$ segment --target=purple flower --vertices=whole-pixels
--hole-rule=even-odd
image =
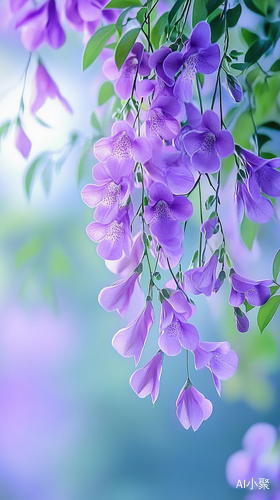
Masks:
[[[183,292],[178,290],[171,294],[171,296],[162,303],[160,322],[160,335],[158,343],[161,350],[169,356],[175,356],[181,352],[182,347],[189,350],[193,350],[197,347],[199,340],[199,335],[197,330],[193,325],[188,323],[187,320],[192,316],[192,308]]]
[[[30,140],[25,133],[19,120],[18,121],[16,130],[15,141],[15,145],[18,150],[25,159],[27,159],[30,153],[31,147],[32,145]]]
[[[90,36],[95,32],[103,17],[106,23],[113,23],[116,19],[118,15],[118,11],[111,9],[104,9],[104,6],[108,3],[107,0],[66,0],[65,7],[65,11],[66,17],[71,24],[73,28],[81,31],[86,30]]]
[[[231,285],[231,291],[229,299],[229,302],[232,306],[237,307],[241,305],[246,300],[253,306],[260,306],[266,303],[270,297],[270,291],[269,287],[273,282],[273,280],[264,280],[258,281],[250,280],[241,276],[231,269],[230,275]]]
[[[139,288],[139,273],[137,269],[136,271],[129,276],[118,281],[111,286],[106,288],[102,289],[98,296],[98,300],[100,304],[105,310],[109,312],[117,310],[121,317],[125,316],[129,307],[130,301],[136,285],[137,284]]]
[[[120,184],[113,183],[115,182],[110,179],[106,179],[105,183],[99,184],[89,184],[84,187],[81,193],[83,201],[91,208],[97,206],[94,215],[95,220],[104,224],[109,223],[116,219],[122,204],[125,204],[131,191],[131,187],[125,178]]]
[[[40,8],[32,10],[26,13],[22,19],[16,24],[16,28],[22,28],[21,38],[23,44],[27,50],[32,51],[37,50],[46,41],[52,48],[57,49],[61,47],[65,42],[65,34],[60,24],[56,8],[55,0],[47,0]]]
[[[205,74],[213,73],[218,68],[220,60],[220,52],[218,44],[211,45],[211,33],[209,24],[203,21],[196,25],[189,39],[184,46],[182,53],[177,52],[173,52],[167,56],[163,63],[163,68],[164,72],[170,79],[174,81],[175,74],[179,71],[183,64],[184,69],[177,79],[173,90],[174,96],[185,102],[191,102],[193,95],[193,82],[197,72]]]
[[[219,217],[215,216],[211,218],[210,218],[205,222],[203,223],[201,227],[201,231],[204,235],[206,239],[210,239],[213,235],[216,227],[218,223],[218,218]]]
[[[146,223],[150,225],[150,229],[152,234],[163,248],[164,251],[167,256],[172,255],[172,252],[180,247],[183,240],[183,231],[180,222],[189,220],[193,212],[193,208],[191,202],[183,196],[173,196],[171,192],[164,184],[154,183],[149,191],[150,201],[149,205],[145,209],[145,217]]]
[[[277,441],[277,431],[275,427],[267,423],[257,423],[250,427],[244,436],[242,443],[244,449],[236,452],[228,460],[226,466],[226,475],[228,483],[235,488],[239,480],[246,483],[253,478],[265,477],[269,477],[271,482],[277,481],[277,474],[279,474],[279,455],[276,461],[271,451]]]
[[[180,422],[188,431],[191,426],[195,432],[200,426],[203,421],[208,419],[212,412],[212,403],[201,394],[198,390],[193,387],[192,383],[188,380],[184,387],[182,389],[179,395],[176,403],[177,409],[177,416]]]
[[[226,130],[221,130],[220,122],[216,113],[211,110],[207,110],[203,115],[201,131],[189,131],[184,137],[184,145],[186,150],[191,157],[192,166],[201,173],[213,173],[219,171],[221,164],[221,158],[225,158],[231,155],[234,150],[234,143],[233,138],[230,132]]]
[[[273,217],[274,213],[274,209],[273,205],[271,201],[261,195],[260,192],[252,194],[247,180],[237,183],[237,188],[236,197],[238,213],[240,221],[242,219],[244,210],[247,218],[254,222],[261,223],[266,223]]]
[[[241,149],[240,152],[246,171],[249,177],[248,186],[250,192],[254,198],[258,200],[260,189],[265,195],[276,197],[280,196],[280,172],[275,169],[280,168],[280,158],[275,158],[270,160],[264,159],[245,149]]]
[[[124,328],[118,331],[113,338],[112,343],[113,346],[118,353],[124,357],[130,357],[134,356],[135,364],[137,365],[141,357],[144,346],[149,332],[154,322],[154,315],[152,302],[148,301],[145,308],[138,317],[131,322]]]
[[[112,136],[107,138],[103,138],[96,142],[94,149],[94,153],[97,159],[104,164],[108,174],[108,177],[111,177],[116,184],[120,183],[123,177],[130,176],[133,172],[134,167],[136,162],[144,163],[150,159],[152,152],[151,147],[147,139],[143,137],[135,137],[135,132],[126,121],[119,121],[114,123],[112,130]],[[97,165],[94,170],[94,176],[98,167]]]
[[[61,95],[57,86],[41,63],[38,64],[36,71],[33,82],[33,89],[30,107],[31,112],[35,113],[41,108],[48,98],[54,99],[56,97],[58,98],[64,107],[68,112],[72,113],[72,109],[64,97]]]
[[[132,388],[135,392],[140,398],[144,398],[151,393],[152,402],[154,403],[158,397],[160,384],[160,380],[162,369],[163,354],[159,351],[144,367],[137,370],[133,373],[131,377],[129,382]]]
[[[216,270],[218,262],[217,254],[213,254],[209,260],[204,266],[192,269],[187,270],[184,274],[184,285],[186,289],[197,295],[202,293],[209,297],[213,290],[216,278]]]
[[[142,238],[142,232],[139,231],[133,238],[132,243],[132,247],[131,251],[129,255],[124,254],[117,260],[111,261],[113,260],[106,260],[105,263],[108,269],[112,272],[121,276],[125,277],[133,271],[139,264],[143,255],[144,248]]]
[[[174,195],[182,195],[188,193],[194,185],[194,179],[190,169],[190,162],[188,158],[182,158],[182,154],[172,146],[161,146],[155,151],[151,160],[145,164],[145,168],[148,173],[147,180],[158,182],[165,183]]]
[[[119,216],[112,222],[108,224],[102,224],[98,222],[93,222],[87,226],[86,230],[89,237],[94,241],[99,243],[97,250],[98,255],[103,259],[116,260],[120,258],[123,252],[128,256],[129,256],[131,250],[131,246],[130,223],[128,213],[128,207],[126,206],[119,211]]]
[[[15,13],[23,7],[27,1],[28,0],[10,0],[10,7],[12,12]]]
[[[226,79],[227,83],[227,87],[230,94],[233,99],[237,102],[241,102],[243,97],[243,93],[241,85],[238,82],[232,75],[227,74],[227,78]]]
[[[116,94],[122,99],[126,100],[131,96],[135,77],[137,72],[142,76],[148,76],[150,72],[150,68],[148,63],[149,55],[145,50],[141,42],[136,42],[131,50],[131,51],[119,72],[118,70],[113,57],[106,60],[103,66],[103,71],[106,77],[111,80],[116,80],[114,87]],[[145,85],[150,85],[148,81]],[[138,87],[138,88],[140,92],[140,87]]]
[[[248,331],[249,327],[249,322],[248,318],[244,312],[238,307],[237,309],[235,306],[234,310],[234,314],[236,323],[236,327],[239,332],[244,333]]]
[[[213,377],[214,384],[219,395],[221,394],[221,380],[225,380],[231,378],[234,374],[237,368],[238,362],[238,355],[230,348],[230,344],[227,342],[200,342],[198,346],[194,351],[195,367],[198,371],[204,367],[207,367],[210,371]]]
[[[176,137],[179,133],[180,129],[179,121],[173,117],[180,113],[181,107],[176,98],[160,96],[157,99],[153,100],[151,107],[148,113],[146,121],[142,125],[141,129],[143,133],[151,142],[154,148],[158,148],[162,140],[170,140]]]
[[[157,74],[161,81],[162,81],[168,86],[173,88],[174,82],[173,78],[169,78],[166,74],[163,68],[163,64],[167,56],[172,53],[171,49],[169,47],[165,46],[161,46],[160,48],[151,54],[149,61],[149,65],[151,69],[155,69]]]
[[[166,270],[169,269],[167,258],[168,258],[171,268],[173,268],[177,266],[180,261],[182,257],[183,253],[184,250],[182,246],[180,246],[176,249],[172,250],[172,252],[167,256],[164,252],[162,248],[160,248],[157,252],[157,242],[154,237],[151,242],[151,247],[150,249],[151,253],[156,260],[159,253],[158,263],[161,268]]]

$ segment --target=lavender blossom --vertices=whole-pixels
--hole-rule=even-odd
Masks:
[[[30,140],[26,134],[23,129],[20,121],[18,119],[17,125],[15,139],[15,145],[18,150],[25,159],[27,159],[30,153],[31,147],[32,145]]]
[[[180,247],[183,240],[183,231],[180,222],[188,220],[191,216],[193,212],[193,208],[191,202],[183,196],[173,196],[171,192],[164,184],[154,183],[149,191],[150,201],[149,205],[145,209],[145,217],[146,223],[150,225],[150,229],[152,234],[163,248],[166,255],[169,256],[172,252]]]
[[[12,12],[15,13],[19,11],[26,3],[29,0],[10,0],[10,7]]]
[[[243,216],[244,210],[247,218],[254,222],[261,223],[263,224],[269,221],[274,215],[274,209],[273,205],[270,200],[261,195],[259,190],[252,193],[247,179],[237,183],[236,200],[239,219],[242,220]]]
[[[213,290],[216,278],[216,270],[218,262],[217,254],[213,254],[209,260],[204,266],[192,269],[187,270],[184,274],[184,285],[185,289],[190,291],[196,295],[203,293],[207,296],[210,296]]]
[[[198,346],[194,351],[195,367],[198,371],[204,367],[207,367],[210,371],[213,377],[214,384],[219,395],[221,394],[221,380],[226,380],[232,377],[237,369],[238,361],[238,355],[230,348],[230,344],[227,342],[200,342]]]
[[[175,98],[160,96],[157,99],[153,100],[152,104],[148,113],[146,121],[143,124],[141,128],[142,133],[150,140],[154,149],[157,149],[161,144],[163,140],[170,140],[175,138],[179,133],[180,129],[180,125],[178,121],[175,117],[181,112],[181,106]]]
[[[131,298],[133,294],[136,285],[140,289],[139,282],[139,271],[142,272],[142,268],[137,270],[127,277],[120,280],[113,284],[112,286],[102,289],[98,296],[98,300],[100,304],[105,310],[109,312],[117,310],[121,317],[125,316],[128,310]]]
[[[16,28],[22,28],[21,39],[23,44],[27,50],[32,51],[36,50],[45,42],[49,44],[52,48],[57,49],[61,47],[65,42],[66,37],[63,29],[60,24],[55,2],[54,0],[49,0],[40,7],[27,12],[20,21],[17,21]]]
[[[72,109],[64,97],[60,93],[58,87],[47,72],[43,65],[39,62],[36,70],[33,82],[33,89],[31,101],[30,105],[30,109],[32,113],[36,113],[44,104],[48,98],[53,99],[57,97],[68,112],[72,114]]]
[[[171,294],[171,296],[162,303],[160,322],[160,335],[158,343],[161,350],[169,356],[175,356],[181,352],[182,347],[189,350],[193,350],[197,347],[199,340],[199,335],[197,329],[193,325],[188,323],[188,320],[191,316],[193,311],[191,306],[183,292],[178,290]]]
[[[203,115],[201,130],[188,132],[184,137],[184,146],[187,152],[191,157],[192,166],[201,173],[213,173],[218,171],[221,166],[221,158],[225,158],[231,155],[234,150],[234,143],[233,138],[230,132],[226,130],[221,130],[220,120],[215,112],[211,110],[207,110]]]
[[[212,217],[211,217],[205,222],[201,225],[201,231],[204,235],[206,239],[210,239],[213,235],[215,233],[215,229],[218,223],[218,217],[216,216]]]
[[[154,315],[152,302],[148,301],[145,308],[138,317],[131,322],[124,328],[118,331],[113,338],[112,343],[113,346],[118,353],[124,357],[130,357],[134,356],[135,364],[137,365],[141,357],[144,346],[149,332],[154,322]]]
[[[112,261],[113,260],[105,260],[105,264],[110,271],[123,277],[125,277],[133,271],[139,264],[143,255],[144,247],[142,237],[142,232],[140,231],[132,238],[132,247],[129,256],[123,253],[120,259]]]
[[[88,235],[93,241],[98,242],[97,253],[101,258],[111,260],[117,260],[122,256],[123,252],[128,256],[129,256],[131,249],[131,245],[130,224],[127,205],[120,210],[119,215],[114,221],[108,224],[102,224],[95,221],[88,225],[86,230]]]
[[[173,52],[166,57],[163,63],[163,70],[167,77],[174,81],[174,77],[183,65],[183,70],[177,79],[174,88],[174,96],[184,102],[191,102],[193,95],[193,84],[196,73],[210,74],[217,70],[220,60],[220,52],[218,44],[211,45],[211,33],[209,24],[203,21],[196,25],[189,39],[185,44],[181,53],[177,52]]]
[[[108,2],[107,0],[66,0],[65,7],[65,11],[66,17],[74,29],[81,31],[85,30],[91,36],[96,30],[102,19],[109,24],[114,23],[118,15],[118,11],[114,9],[103,9]]]
[[[131,377],[129,382],[131,387],[134,391],[140,398],[144,398],[151,393],[152,402],[154,403],[158,397],[160,384],[160,380],[162,369],[163,354],[159,351],[144,367],[137,370],[133,373]]]
[[[244,312],[238,307],[237,309],[235,306],[234,310],[234,314],[236,323],[236,327],[239,332],[241,333],[245,333],[248,331],[249,327],[249,322],[248,318]]]
[[[96,157],[102,164],[101,169],[107,171],[108,177],[111,177],[116,184],[118,184],[122,181],[123,177],[131,176],[136,162],[144,163],[150,159],[152,154],[151,147],[147,139],[143,137],[135,137],[135,132],[126,121],[118,121],[120,122],[115,122],[112,128],[112,136],[107,138],[103,138],[96,142],[94,149],[94,153]],[[95,172],[101,167],[97,165],[94,170],[94,175],[97,179]]]
[[[119,72],[113,57],[106,60],[103,66],[103,72],[108,79],[112,80],[116,80],[114,87],[116,94],[122,99],[127,100],[132,94],[135,77],[137,72],[142,76],[148,76],[150,72],[150,68],[148,62],[149,58],[149,54],[145,52],[142,43],[138,42],[132,47],[131,51]],[[140,87],[137,88],[140,92]]]
[[[232,268],[230,272],[231,287],[231,291],[229,299],[229,303],[233,306],[236,307],[240,306],[246,300],[253,306],[260,306],[266,303],[270,297],[270,291],[269,287],[273,282],[273,280],[264,280],[258,281],[250,280],[241,276],[234,271]]]
[[[180,422],[188,431],[191,426],[195,432],[200,426],[203,421],[208,419],[212,412],[212,405],[211,401],[205,398],[192,384],[189,379],[182,389],[179,395],[176,403],[177,409],[177,416]]]

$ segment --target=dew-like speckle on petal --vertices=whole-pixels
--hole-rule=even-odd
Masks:
[[[207,154],[211,154],[215,149],[216,135],[210,132],[208,133],[203,134],[203,139],[201,145],[201,151],[205,152]]]
[[[106,236],[106,239],[112,240],[113,242],[117,242],[122,238],[124,234],[124,230],[123,223],[119,224],[116,220],[110,224],[109,229]]]
[[[171,210],[169,206],[165,201],[161,200],[157,202],[154,213],[154,220],[166,221],[171,219],[173,218],[172,215]]]
[[[177,320],[176,322],[171,323],[165,330],[169,337],[174,337],[177,339],[180,334],[181,331],[180,324]]]
[[[132,156],[131,147],[131,141],[126,132],[124,131],[115,139],[112,152],[112,155],[115,156],[120,159],[127,157],[131,157]]]

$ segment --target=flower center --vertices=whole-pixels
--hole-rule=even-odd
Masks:
[[[101,202],[104,205],[110,206],[114,205],[117,201],[119,201],[120,196],[121,186],[116,184],[113,181],[106,186],[105,194]]]
[[[207,154],[212,154],[212,153],[215,148],[216,135],[211,132],[210,132],[208,133],[203,134],[203,137],[201,146],[201,150]]]
[[[154,111],[149,118],[150,124],[150,131],[158,135],[160,135],[163,130],[165,127],[165,121],[163,116],[155,111]]]
[[[114,156],[115,156],[120,159],[123,158],[132,156],[131,151],[131,141],[126,132],[124,131],[115,139],[112,154]]]
[[[136,73],[137,68],[138,64],[138,59],[135,57],[131,57],[129,58],[128,58],[123,68],[122,75],[125,79],[130,79],[132,75],[132,74]]]
[[[193,80],[195,76],[196,72],[196,67],[198,60],[198,55],[192,55],[186,60],[185,65],[185,69],[182,73],[182,80],[185,81]]]
[[[116,242],[118,241],[122,238],[124,234],[124,230],[123,223],[119,224],[116,220],[110,224],[108,232],[106,236],[106,239],[113,240],[111,241]]]
[[[181,324],[177,321],[169,325],[166,330],[169,336],[177,338],[179,335],[181,330],[180,325]]]
[[[154,220],[166,221],[171,219],[172,217],[172,215],[171,210],[169,206],[165,201],[161,200],[159,201],[158,201],[155,207],[154,214]]]

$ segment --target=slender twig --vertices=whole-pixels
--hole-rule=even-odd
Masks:
[[[202,203],[201,186],[200,182],[198,185],[199,189],[199,200],[200,216],[200,220],[201,224],[203,224],[203,220]],[[202,233],[200,230],[199,247],[199,267],[201,267],[202,263]]]

